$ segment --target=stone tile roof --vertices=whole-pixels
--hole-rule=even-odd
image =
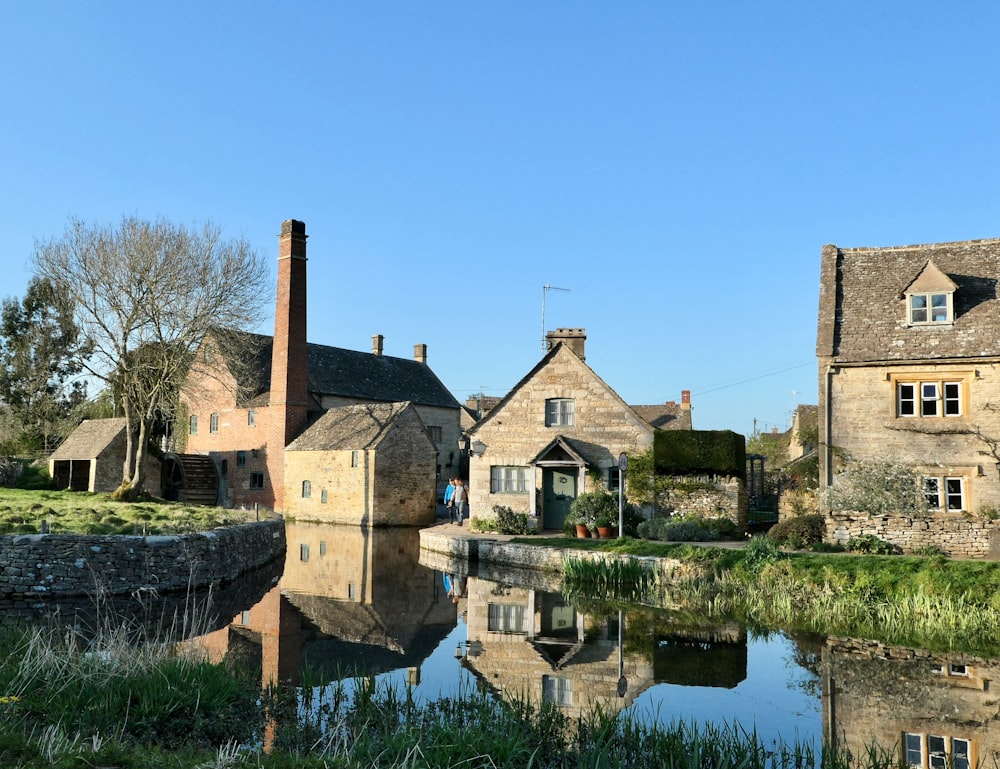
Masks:
[[[840,363],[893,362],[1000,357],[1000,302],[996,286],[1000,278],[1000,238],[946,243],[880,248],[860,248],[842,249],[832,245],[825,246],[822,252],[817,354]],[[931,261],[958,286],[954,294],[954,324],[908,326],[904,292],[922,272]]]
[[[108,418],[83,421],[63,442],[50,457],[50,460],[61,460],[94,459],[125,429],[126,423],[125,418]]]
[[[631,405],[630,408],[642,419],[655,428],[663,430],[692,430],[691,410],[683,408],[676,402],[670,401],[663,404],[649,405]]]
[[[428,366],[415,360],[355,351],[336,347],[309,343],[307,349],[309,392],[319,396],[333,396],[385,402],[411,401],[420,405],[459,409],[459,403]],[[231,352],[222,350],[246,400],[252,405],[264,405],[270,384],[273,337],[243,332],[229,332],[230,338],[243,343],[230,346]]]
[[[360,404],[329,409],[285,449],[290,451],[362,450],[375,447],[393,426],[398,418],[412,404],[408,402]]]

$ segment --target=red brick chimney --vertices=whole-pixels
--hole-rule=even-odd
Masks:
[[[271,371],[269,430],[267,467],[274,498],[274,510],[283,510],[284,484],[284,449],[301,431],[307,423],[309,397],[308,390],[306,312],[306,242],[305,223],[294,220],[285,220],[282,224],[279,240],[278,275]]]

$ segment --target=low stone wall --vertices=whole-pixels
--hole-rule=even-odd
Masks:
[[[284,520],[274,519],[185,535],[169,536],[94,536],[58,534],[0,536],[0,612],[28,608],[54,595],[61,598],[130,595],[138,591],[183,592],[226,583],[276,560],[283,562],[285,547]]]
[[[826,513],[827,542],[844,545],[851,539],[863,535],[872,535],[898,546],[905,552],[912,552],[931,546],[940,548],[948,555],[954,557],[987,558],[1000,556],[1000,520],[992,521],[977,517],[967,517],[963,514],[891,515],[874,515],[867,513],[837,511]]]
[[[747,523],[748,499],[744,483],[741,479],[733,477],[679,477],[675,479],[680,484],[678,488],[667,490],[657,496],[657,506],[663,510],[671,510],[677,514],[707,517],[726,517],[733,521],[739,531],[746,531]],[[682,484],[696,482],[705,484],[706,488],[693,488],[686,491]]]

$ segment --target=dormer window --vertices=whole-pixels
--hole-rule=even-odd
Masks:
[[[954,322],[954,311],[953,296],[958,286],[942,271],[932,261],[928,261],[921,272],[905,291],[907,306],[907,325],[921,325],[950,324]]]

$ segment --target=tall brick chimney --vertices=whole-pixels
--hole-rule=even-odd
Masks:
[[[558,328],[553,331],[549,331],[546,335],[547,350],[551,350],[557,343],[562,342],[581,359],[585,361],[585,353],[586,331],[582,328]]]
[[[295,220],[287,220],[282,223],[279,237],[278,274],[271,372],[267,467],[274,498],[274,510],[283,510],[284,488],[284,449],[305,427],[308,415],[307,327],[306,302],[306,242],[305,223]]]

